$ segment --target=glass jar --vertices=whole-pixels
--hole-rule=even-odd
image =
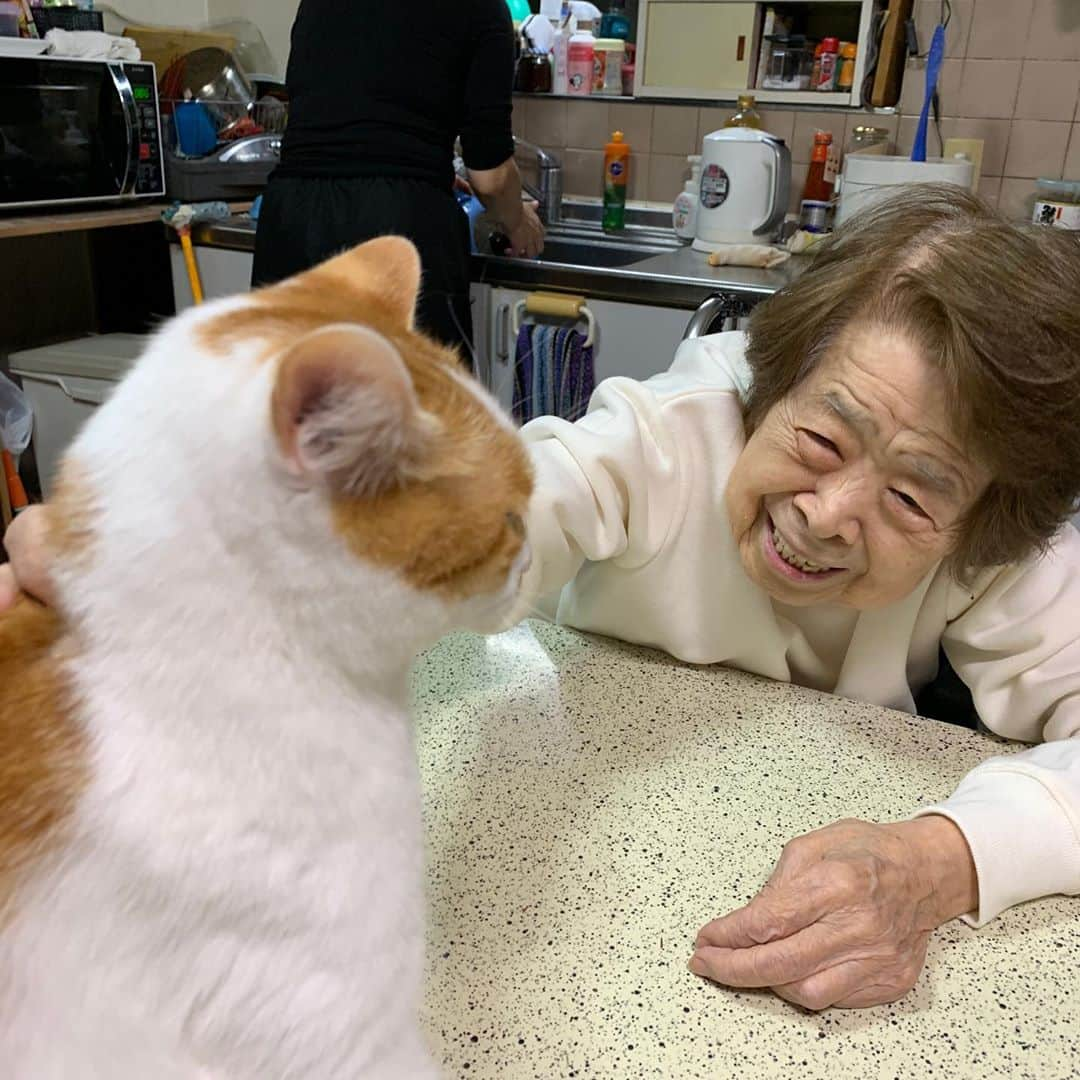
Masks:
[[[1080,230],[1080,181],[1070,181],[1041,178],[1036,181],[1036,191],[1032,222],[1041,225],[1072,230]]]
[[[855,126],[847,148],[847,153],[856,153],[884,155],[888,152],[890,141],[890,134],[887,129],[866,125]]]
[[[812,65],[812,53],[802,36],[773,36],[767,65],[761,84],[762,88],[771,89],[793,90],[808,89],[810,84],[810,69]]]

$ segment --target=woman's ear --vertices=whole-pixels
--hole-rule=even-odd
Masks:
[[[428,473],[434,456],[434,443],[439,430],[439,422],[420,407],[408,369],[396,348],[382,335],[359,325],[327,326],[307,336],[285,353],[280,362],[272,397],[272,424],[288,470],[307,484],[323,486],[336,493],[362,497],[371,497]]]

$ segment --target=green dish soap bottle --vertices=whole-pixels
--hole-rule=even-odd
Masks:
[[[630,161],[630,146],[625,141],[622,131],[613,132],[611,141],[605,145],[603,211],[602,227],[606,231],[622,230],[625,226],[625,210]]]

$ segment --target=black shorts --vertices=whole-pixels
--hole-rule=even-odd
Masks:
[[[404,235],[417,246],[422,260],[423,280],[416,316],[417,325],[438,340],[461,351],[463,362],[472,366],[472,324],[469,297],[469,236],[467,218],[451,193],[421,180],[397,178],[327,178],[274,176],[267,185],[257,226],[252,286],[270,284],[300,272],[362,241],[389,234]]]

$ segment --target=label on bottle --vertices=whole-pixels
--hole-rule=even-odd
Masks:
[[[722,167],[716,164],[709,164],[702,173],[700,192],[700,204],[708,209],[713,209],[723,204],[728,196],[730,184],[728,175]]]
[[[1080,204],[1071,204],[1042,200],[1037,200],[1034,205],[1032,223],[1065,229],[1080,230]]]
[[[840,161],[838,149],[834,145],[830,145],[826,157],[824,171],[824,179],[827,184],[834,184],[840,168]]]

